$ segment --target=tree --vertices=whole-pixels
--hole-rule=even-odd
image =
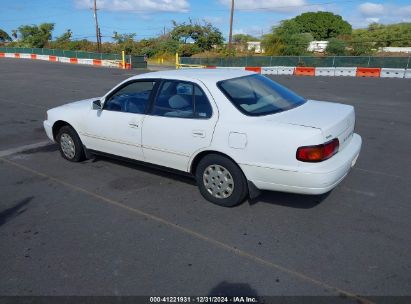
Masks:
[[[303,55],[307,53],[307,49],[309,42],[313,40],[313,36],[309,33],[301,32],[299,25],[294,19],[290,19],[281,22],[280,26],[272,28],[272,33],[265,36],[263,40],[263,46],[265,49],[267,54],[272,55]]]
[[[180,56],[187,57],[189,57],[197,53],[201,52],[200,48],[195,44],[193,43],[189,43],[187,44],[181,44],[178,49],[178,54],[179,52]]]
[[[10,36],[9,37],[8,33],[1,29],[0,30],[0,42],[7,42],[12,40]]]
[[[335,38],[331,38],[328,43],[326,50],[326,53],[329,55],[343,56],[347,54],[347,45],[346,41]]]
[[[48,47],[59,49],[64,49],[69,50],[73,49],[73,45],[71,40],[72,34],[72,33],[70,29],[68,29],[68,30],[56,38],[55,41],[52,41],[48,43]]]
[[[281,55],[284,48],[284,45],[282,40],[276,35],[272,33],[263,35],[261,45],[262,43],[262,47],[267,55],[272,55],[276,56]]]
[[[121,44],[132,41],[134,41],[135,36],[136,38],[136,33],[131,33],[119,34],[118,32],[114,31],[113,34],[113,39],[114,39],[116,43]]]
[[[16,29],[12,30],[12,37],[15,39],[17,39],[18,36],[17,35],[18,30],[14,30]]]
[[[373,53],[373,43],[364,41],[352,41],[351,44],[351,49],[350,51],[353,56],[369,55]]]
[[[52,36],[52,32],[54,29],[54,23],[43,23],[37,26],[35,25],[25,25],[18,28],[21,38],[21,42],[22,46],[28,47],[43,48],[48,42]]]
[[[197,48],[201,51],[207,51],[212,49],[214,45],[218,46],[223,44],[224,39],[220,30],[215,27],[210,23],[205,21],[201,24],[202,23],[195,23],[190,19],[188,24],[184,22],[179,24],[173,20],[173,28],[170,33],[170,37],[175,40],[186,44],[189,42],[193,42],[196,48]]]
[[[65,30],[67,31],[65,32],[60,36],[56,38],[56,42],[59,43],[61,43],[70,42],[72,37],[72,33],[70,29],[67,29],[69,30]]]
[[[286,40],[292,35],[305,33],[305,32],[301,30],[301,28],[297,22],[293,19],[288,19],[290,20],[283,20],[278,27],[273,27],[272,30],[273,34],[278,37],[282,40]]]
[[[269,34],[264,36],[262,45],[265,49],[267,54],[272,55],[302,55],[306,53],[310,41],[315,40],[323,40],[345,35],[350,35],[352,31],[351,25],[342,19],[342,17],[329,12],[308,12],[291,19],[282,21],[279,26],[272,28],[272,32]]]
[[[301,34],[294,34],[289,37],[285,42],[284,40],[284,45],[282,51],[282,55],[292,56],[303,55],[307,53],[307,48],[309,44],[313,39],[312,35],[308,33],[305,33]]]
[[[120,46],[121,50],[124,50],[127,54],[131,54],[133,51],[135,47],[135,43],[134,38],[136,37],[136,33],[131,33],[119,34],[118,32],[114,31],[113,34],[113,38],[118,45]]]
[[[411,45],[411,23],[402,23],[385,25],[376,23],[372,23],[365,29],[357,29],[353,31],[353,40],[358,41],[365,41],[371,43],[375,48],[382,47],[405,47]]]
[[[352,26],[340,16],[334,14],[330,12],[307,12],[295,17],[296,18],[290,19],[295,21],[298,27],[298,31],[301,33],[309,33],[313,36],[315,40],[325,40],[343,35],[351,34],[352,30]]]

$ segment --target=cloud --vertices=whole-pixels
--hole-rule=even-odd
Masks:
[[[377,22],[378,23],[386,24],[404,22],[411,22],[411,5],[398,5],[382,3],[365,2],[357,6],[357,9],[353,11],[353,13],[349,19],[354,28],[362,28],[367,26],[371,23]]]
[[[224,18],[220,16],[206,16],[201,19],[206,21],[213,24],[214,25],[220,25],[226,23],[226,18]]]
[[[235,10],[256,10],[264,12],[264,11],[285,12],[291,12],[300,11],[302,7],[307,6],[306,0],[253,0],[255,1],[247,0],[235,0]],[[231,5],[231,0],[219,0],[220,3],[228,7],[232,6]]]
[[[368,2],[360,4],[359,7],[359,9],[360,13],[364,16],[378,16],[383,14],[384,12],[384,6],[381,4],[379,4]]]
[[[411,15],[411,5],[407,5],[403,6],[387,4],[380,4],[369,2],[365,2],[358,6],[358,10],[362,16],[374,18],[379,16],[385,18],[389,17],[393,19],[397,18],[398,22],[404,20],[409,20]]]
[[[187,12],[189,9],[189,5],[188,0],[97,0],[97,5],[99,9],[111,11],[136,12]],[[75,0],[75,6],[80,9],[87,9],[93,7],[93,0]]]
[[[365,19],[367,22],[368,23],[378,23],[380,22],[380,18],[376,17],[369,17]]]

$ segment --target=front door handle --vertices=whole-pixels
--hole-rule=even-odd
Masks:
[[[129,123],[129,126],[133,128],[138,128],[139,126],[139,124],[137,123]]]
[[[193,130],[192,132],[192,136],[195,137],[199,137],[204,138],[206,136],[205,131],[201,130]]]

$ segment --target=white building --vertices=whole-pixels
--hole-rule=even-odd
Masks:
[[[325,52],[326,49],[328,44],[328,41],[311,41],[308,46],[307,50],[311,52],[317,52],[321,53]]]
[[[411,47],[381,47],[377,50],[380,52],[384,52],[401,53],[411,53]]]
[[[247,43],[247,50],[250,51],[254,50],[255,53],[264,53],[264,49],[261,48],[261,42],[259,41],[250,41],[248,42]]]

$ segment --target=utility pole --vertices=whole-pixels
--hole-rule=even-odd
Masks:
[[[101,44],[100,35],[100,31],[98,23],[97,11],[97,7],[96,0],[94,0],[94,14],[96,30],[96,39],[98,52],[101,52]]]
[[[101,49],[102,40],[102,36],[100,27],[98,28],[99,34],[99,41],[100,47]]]
[[[230,22],[229,39],[228,45],[228,49],[231,50],[232,46],[232,30],[233,22],[234,6],[234,0],[231,0],[231,7]]]

